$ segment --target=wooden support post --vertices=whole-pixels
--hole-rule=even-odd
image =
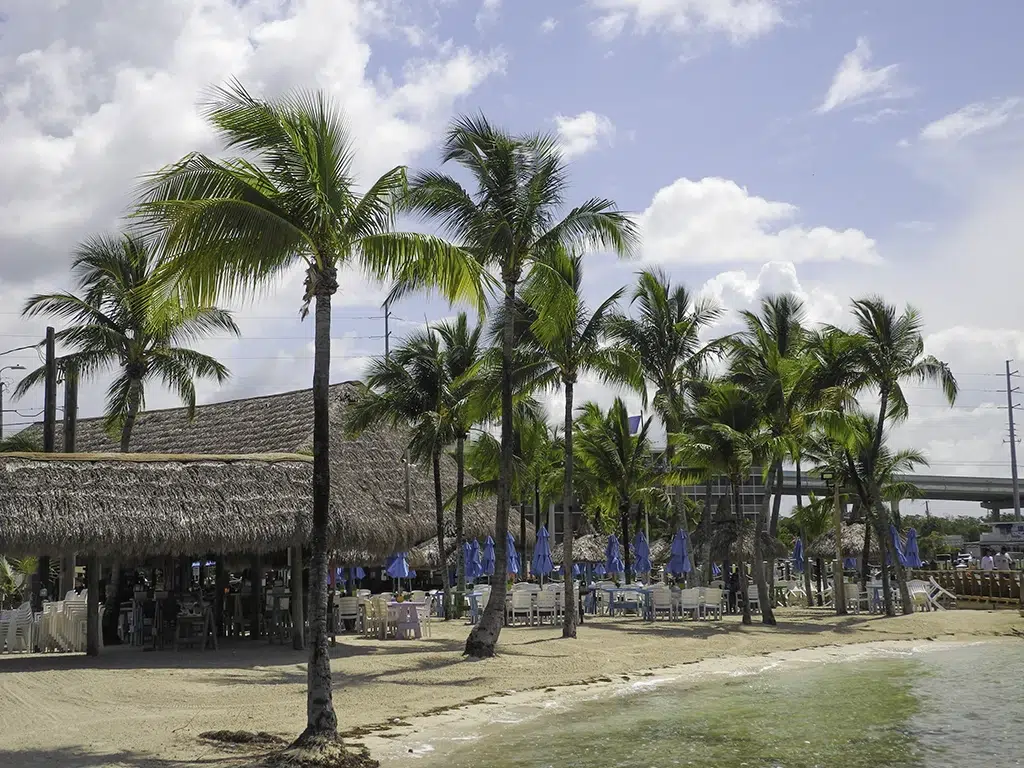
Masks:
[[[303,598],[304,593],[303,584],[303,558],[301,545],[292,546],[290,551],[291,561],[290,584],[290,606],[292,625],[292,645],[295,650],[303,650],[305,645]]]
[[[221,636],[226,636],[225,620],[225,604],[229,585],[224,553],[216,554],[215,569],[215,596],[213,605],[214,617],[217,629]]]
[[[250,639],[260,639],[260,618],[263,612],[264,603],[263,598],[263,576],[262,559],[260,554],[255,554],[252,559],[250,569],[252,585],[252,611],[250,627]]]
[[[99,577],[100,565],[99,558],[95,555],[91,555],[86,559],[87,579],[87,642],[86,653],[90,656],[99,656],[101,644],[101,632],[99,612]]]
[[[67,553],[61,558],[60,577],[58,592],[54,597],[55,600],[62,600],[67,593],[75,588],[76,555],[73,553]]]

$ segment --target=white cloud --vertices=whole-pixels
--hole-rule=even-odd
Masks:
[[[619,36],[630,22],[640,34],[656,31],[673,33],[682,36],[691,36],[701,33],[725,34],[734,44],[741,44],[766,34],[784,22],[781,10],[784,4],[783,0],[589,0],[589,5],[599,13],[590,27],[596,35],[608,39]]]
[[[540,31],[545,34],[553,32],[558,27],[558,21],[552,17],[547,17],[540,23]]]
[[[478,31],[482,31],[495,23],[499,17],[502,0],[482,0],[481,4],[474,21],[475,26]]]
[[[567,116],[559,115],[554,118],[562,154],[567,158],[577,157],[595,149],[603,142],[608,143],[613,139],[615,132],[615,127],[609,118],[591,111],[586,111],[574,116]]]
[[[992,102],[978,102],[970,104],[925,126],[920,133],[921,140],[940,142],[955,142],[972,135],[997,128],[1007,123],[1013,116],[1021,100],[1017,98],[1009,98]]]
[[[862,115],[859,115],[853,118],[854,122],[869,124],[875,124],[887,118],[897,116],[901,114],[905,114],[906,110],[885,107],[876,111]]]
[[[29,293],[69,288],[68,253],[84,236],[116,227],[139,176],[194,150],[216,152],[219,145],[195,108],[202,89],[235,76],[255,92],[274,96],[296,86],[325,89],[345,111],[358,150],[355,171],[364,184],[395,164],[408,163],[434,147],[438,133],[462,99],[505,66],[501,52],[471,50],[421,33],[418,5],[354,0],[248,0],[169,1],[155,4],[116,0],[94,5],[8,0],[4,6],[4,33],[0,38],[0,225],[0,253],[19,255],[0,261],[0,350],[39,339],[45,321],[23,320],[16,315]],[[244,338],[206,341],[199,348],[223,358],[234,374],[226,388],[201,383],[200,400],[308,386],[311,364],[304,351],[312,324],[298,322],[302,277],[297,270],[283,278],[276,290],[239,309]],[[361,317],[380,313],[381,289],[346,271],[336,301],[336,335],[380,336],[382,323]],[[348,339],[347,353],[335,364],[334,377],[355,375],[354,361],[383,347],[380,338]],[[103,380],[83,387],[82,410],[89,416],[102,410]],[[172,405],[174,399],[155,386],[147,401],[150,407]],[[380,61],[375,40],[388,37],[389,59]],[[24,401],[29,406],[41,398],[30,395]]]
[[[783,261],[800,262],[845,260],[864,263],[874,263],[880,260],[874,241],[858,229],[837,230],[822,226],[808,228],[791,222],[799,212],[795,206],[754,196],[731,180],[709,177],[697,181],[681,178],[657,191],[650,205],[640,216],[645,259],[656,262],[687,264],[714,264]]]
[[[893,64],[875,69],[870,68],[872,53],[868,40],[862,37],[857,40],[855,48],[845,55],[836,72],[823,102],[816,110],[820,113],[825,113],[841,108],[873,100],[897,98],[906,94],[896,83],[898,65]]]

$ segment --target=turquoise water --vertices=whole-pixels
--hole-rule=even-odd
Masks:
[[[540,716],[523,716],[520,722],[493,722],[426,755],[422,763],[453,768],[653,768],[681,766],[772,768],[937,768],[970,766],[1005,768],[1024,765],[1024,642],[1017,641],[869,654],[834,662],[780,662],[758,671],[713,675],[697,682],[677,680],[652,681],[630,689],[561,707],[552,700]],[[519,719],[511,712],[495,721]]]

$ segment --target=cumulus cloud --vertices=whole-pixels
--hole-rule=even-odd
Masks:
[[[495,23],[499,17],[502,0],[482,0],[481,4],[474,21],[475,26],[478,31],[482,31]]]
[[[553,32],[558,27],[558,21],[552,17],[547,17],[540,23],[540,31],[545,34]]]
[[[991,102],[978,102],[970,104],[925,126],[920,133],[921,140],[935,142],[955,142],[976,134],[988,131],[1004,125],[1013,117],[1021,101],[1019,98],[1009,98]]]
[[[595,35],[607,39],[619,36],[631,22],[638,33],[644,34],[654,31],[666,32],[682,36],[691,36],[702,33],[725,35],[735,44],[741,44],[764,35],[783,23],[783,0],[674,0],[670,3],[663,0],[589,0],[589,5],[599,14],[590,26]]]
[[[872,53],[868,40],[862,37],[857,40],[855,48],[844,56],[836,72],[823,102],[817,109],[818,113],[827,113],[837,109],[880,99],[892,99],[906,94],[897,82],[898,65],[893,64],[878,68],[871,68]]]
[[[650,261],[665,263],[698,264],[786,261],[796,262],[845,260],[864,263],[875,263],[880,260],[874,240],[858,229],[838,230],[823,226],[807,227],[792,222],[798,214],[797,207],[788,203],[772,201],[753,195],[732,180],[710,177],[697,181],[681,178],[657,191],[650,205],[639,217],[645,258]]]
[[[602,143],[608,143],[613,139],[615,132],[615,127],[609,118],[591,111],[586,111],[574,116],[567,116],[559,115],[554,118],[561,151],[567,159],[580,156],[595,149]]]

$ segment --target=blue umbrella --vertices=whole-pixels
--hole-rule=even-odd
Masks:
[[[466,580],[472,582],[477,576],[477,563],[473,555],[473,548],[471,542],[467,541],[463,543],[463,550],[462,555]]]
[[[693,570],[689,552],[688,539],[684,531],[680,530],[674,536],[671,544],[670,559],[667,568],[668,572],[678,576],[689,573]]]
[[[914,528],[910,528],[907,533],[905,548],[905,553],[906,563],[908,567],[916,568],[920,568],[922,564],[920,556],[916,531]]]
[[[579,578],[583,572],[579,563],[573,563],[572,574],[574,578]]]
[[[493,539],[488,535],[485,540],[482,556],[481,565],[482,575],[493,576],[495,569],[495,556]]]
[[[635,561],[632,565],[634,574],[649,573],[652,569],[652,565],[650,559],[650,550],[646,536],[643,531],[638,531],[634,539],[633,546]]]
[[[855,569],[857,565],[856,559],[852,557],[846,557],[843,561],[843,568],[850,570]]]
[[[715,576],[722,576],[722,570],[720,566],[716,563],[712,563],[712,574]]]
[[[521,567],[519,555],[516,550],[514,537],[511,532],[508,532],[506,545],[507,551],[506,557],[507,561],[507,572],[511,574],[519,574]]]
[[[532,572],[538,576],[542,577],[552,572],[554,568],[550,553],[549,534],[545,526],[541,526],[540,530],[537,533],[537,542],[534,550],[532,562]]]
[[[361,566],[357,566],[350,569],[350,577],[354,580],[360,580],[364,579],[366,575],[364,570]]]
[[[907,558],[900,541],[899,533],[894,524],[890,525],[894,549],[899,562],[903,567],[907,566]]]
[[[391,560],[387,565],[385,571],[391,577],[397,579],[408,578],[410,574],[408,563],[405,552],[399,552],[393,556]]]
[[[409,571],[409,578],[416,578],[417,574],[417,570],[412,569],[410,570]]]
[[[805,565],[803,544],[802,539],[798,538],[795,541],[792,558],[794,562],[794,570],[797,572],[803,572]]]
[[[597,563],[594,567],[594,574],[600,576],[607,575],[607,569],[603,563]]]
[[[607,573],[614,574],[622,573],[624,569],[619,550],[619,542],[615,534],[609,535],[606,549],[606,560],[605,565]]]

